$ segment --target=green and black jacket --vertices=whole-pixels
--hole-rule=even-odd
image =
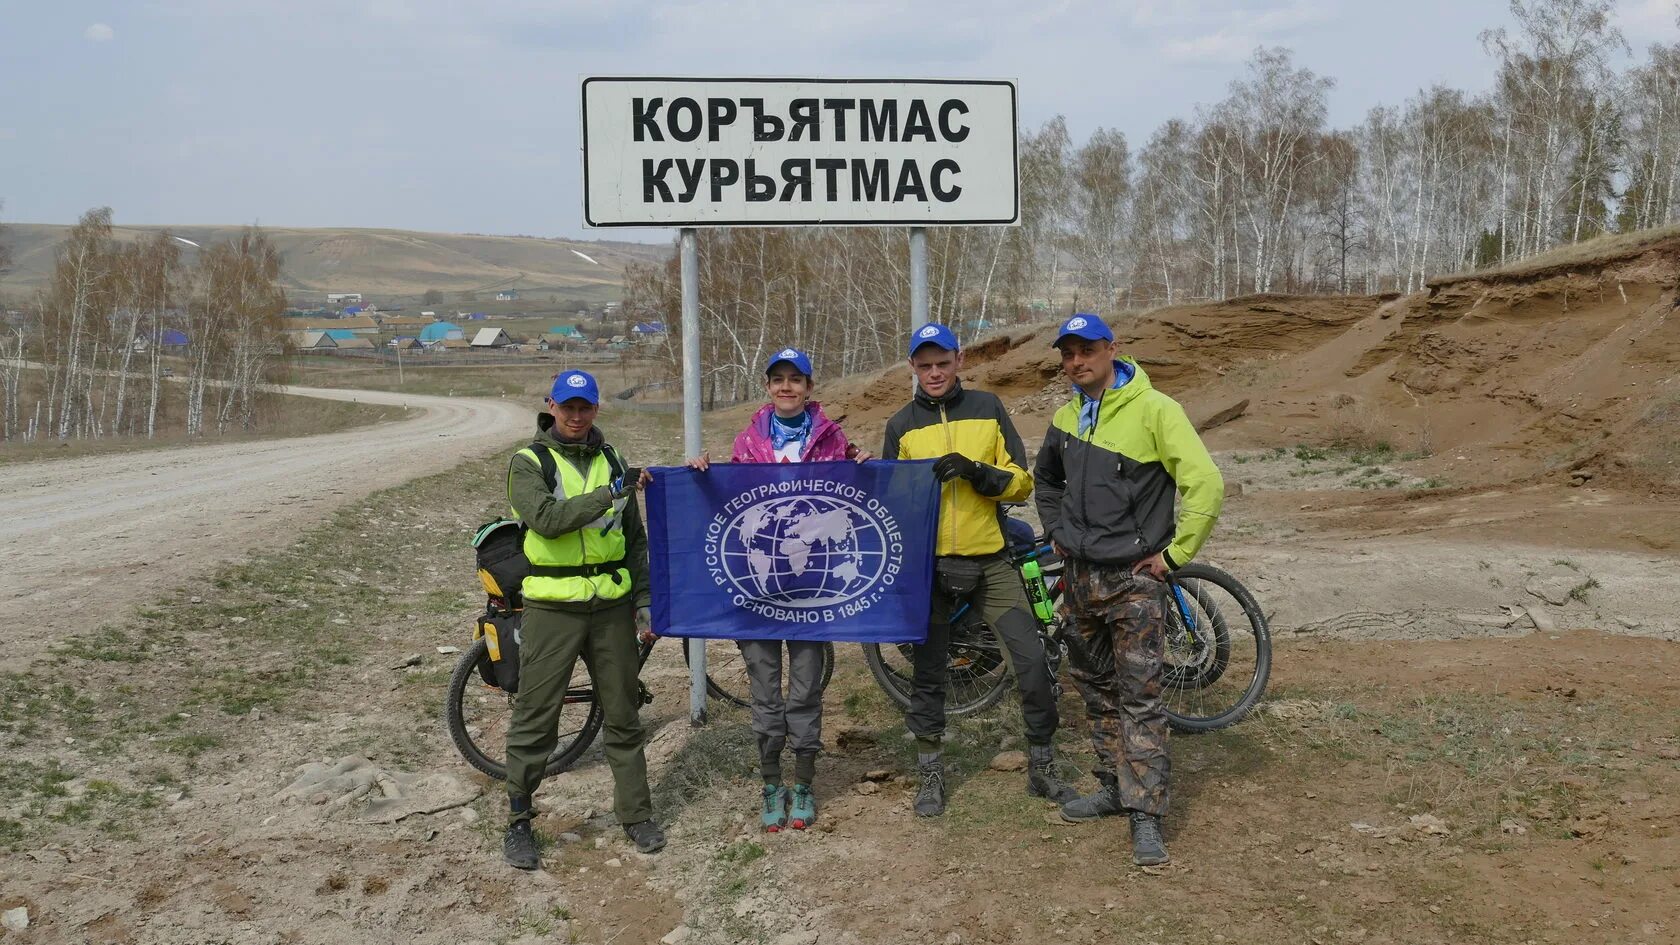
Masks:
[[[975,556],[996,553],[1005,546],[998,515],[998,502],[1023,502],[1032,491],[1032,479],[1026,470],[1023,444],[1000,400],[990,392],[965,390],[959,383],[937,400],[919,391],[910,402],[888,421],[881,458],[889,460],[933,460],[955,451],[984,465],[978,482],[956,479],[942,485],[937,555]]]
[[[1222,477],[1180,404],[1152,387],[1145,373],[1130,359],[1122,359],[1136,370],[1131,380],[1118,389],[1104,391],[1099,402],[1096,426],[1080,434],[1081,395],[1076,391],[1073,399],[1056,412],[1035,466],[1036,504],[1047,535],[1074,557],[1103,564],[1129,564],[1162,551],[1169,569],[1187,564],[1207,541],[1222,507],[1224,488]],[[1174,518],[1175,492],[1183,495],[1182,514]]]

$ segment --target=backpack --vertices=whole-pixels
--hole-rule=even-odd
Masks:
[[[488,610],[478,618],[474,633],[475,644],[481,637],[487,641],[486,651],[477,664],[479,674],[486,684],[509,694],[517,694],[519,681],[519,652],[522,611],[502,611]]]

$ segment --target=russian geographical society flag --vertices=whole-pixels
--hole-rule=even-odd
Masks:
[[[714,464],[705,473],[678,467],[653,468],[646,496],[654,630],[661,635],[737,639],[786,639],[855,642],[921,642],[926,636],[940,493],[929,461],[868,463]]]

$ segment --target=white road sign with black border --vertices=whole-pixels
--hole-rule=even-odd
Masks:
[[[1015,84],[1006,80],[917,80],[589,77],[582,80],[585,221],[589,226],[1004,225],[1018,222],[1017,113]]]

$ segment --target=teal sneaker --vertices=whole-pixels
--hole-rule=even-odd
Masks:
[[[816,821],[817,809],[811,789],[807,784],[796,784],[792,791],[789,815],[789,825],[795,830],[805,830]]]
[[[788,791],[783,785],[766,783],[763,787],[761,823],[766,832],[778,832],[788,825],[787,807],[788,801]]]

